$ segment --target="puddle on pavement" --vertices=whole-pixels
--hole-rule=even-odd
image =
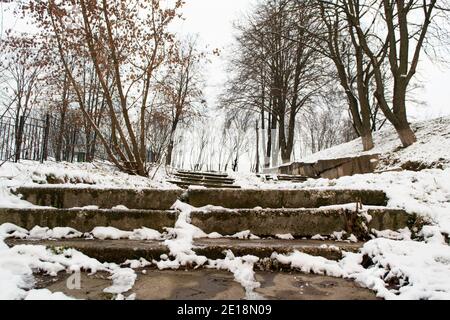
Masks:
[[[223,271],[201,269],[203,270],[173,271],[147,270],[144,275],[141,270],[136,270],[138,277],[132,290],[124,294],[127,296],[132,293],[136,293],[136,299],[147,300],[203,300],[207,299],[230,300],[245,299],[245,291],[240,284],[235,281],[232,273]],[[343,279],[316,275],[297,273],[267,272],[256,272],[256,278],[261,284],[261,288],[255,289],[257,293],[267,299],[278,300],[360,300],[377,299],[372,291],[362,288],[352,281]],[[68,290],[67,283],[68,274],[60,273],[57,278],[40,275],[36,275],[38,288],[46,288],[53,292],[62,292],[70,296],[80,299],[103,300],[112,298],[111,294],[107,294],[102,291],[111,285],[112,281],[108,279],[108,273],[100,273],[89,275],[85,273],[81,274],[80,289]]]

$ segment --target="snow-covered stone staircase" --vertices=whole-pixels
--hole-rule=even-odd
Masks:
[[[342,251],[357,251],[365,240],[369,239],[372,230],[397,230],[414,224],[414,217],[401,210],[389,209],[385,207],[387,200],[384,192],[369,190],[323,190],[295,189],[289,190],[235,189],[190,189],[186,191],[177,189],[163,190],[149,189],[137,190],[34,187],[17,189],[16,193],[37,206],[25,209],[0,209],[0,224],[8,222],[30,230],[35,226],[52,228],[59,227],[70,227],[82,233],[88,233],[98,226],[115,228],[128,232],[144,227],[163,232],[176,224],[180,212],[172,208],[172,204],[180,200],[192,206],[189,219],[190,223],[207,234],[208,238],[193,240],[193,251],[212,259],[221,256],[223,251],[228,249],[238,255],[250,254],[263,258],[269,258],[274,251],[288,253],[295,250],[335,260],[340,259]],[[169,252],[163,240],[141,241],[123,238],[119,240],[96,239],[47,240],[32,241],[55,247],[73,247],[101,261],[118,261],[143,257],[154,259]],[[13,244],[26,243],[31,239],[10,239],[8,243]]]

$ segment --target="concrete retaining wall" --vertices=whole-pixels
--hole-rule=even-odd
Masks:
[[[208,233],[218,232],[224,235],[231,235],[248,229],[254,234],[261,236],[272,236],[289,233],[296,237],[310,237],[317,234],[329,235],[336,231],[344,230],[359,236],[365,235],[366,231],[362,228],[361,219],[354,211],[343,209],[268,209],[262,210],[243,209],[225,210],[199,211],[191,212],[191,223]],[[0,223],[12,223],[29,230],[37,225],[50,228],[59,227],[71,227],[83,232],[89,232],[97,226],[110,226],[127,231],[143,227],[147,227],[161,231],[166,227],[173,227],[179,214],[175,211],[139,210],[126,210],[122,211],[110,210],[27,209],[0,209]],[[369,229],[383,230],[387,229],[396,230],[408,226],[411,222],[412,216],[401,210],[382,209],[369,210],[369,214],[373,217],[369,225]]]
[[[196,207],[200,207],[210,205],[221,206],[227,208],[246,208],[251,209],[256,207],[269,208],[315,208],[323,206],[352,203],[360,201],[365,205],[384,206],[387,204],[387,198],[385,193],[381,191],[371,190],[310,190],[306,189],[276,190],[247,189],[239,190],[209,189],[192,189],[187,193],[188,197],[187,202]]]
[[[49,206],[57,208],[69,208],[89,206],[94,205],[108,209],[119,205],[123,205],[131,209],[160,210],[168,210],[182,194],[183,190],[173,189],[162,190],[160,189],[144,189],[140,190],[126,189],[101,189],[89,188],[85,189],[53,187],[21,187],[16,190],[16,193],[21,194],[23,199],[40,206]]]
[[[132,210],[119,211],[105,210],[76,210],[54,209],[0,209],[0,225],[4,223],[12,223],[29,230],[36,226],[47,227],[51,228],[58,227],[71,227],[81,232],[89,232],[98,226],[111,226],[122,230],[131,231],[138,228],[145,227],[157,230],[162,231],[164,227],[171,227],[175,224],[178,214],[176,211],[154,211]]]
[[[268,209],[266,210],[216,210],[208,212],[196,211],[192,212],[191,217],[192,223],[207,233],[214,232],[218,232],[224,235],[231,235],[244,230],[250,230],[253,234],[261,236],[272,236],[289,233],[296,237],[311,237],[317,234],[326,235],[330,235],[334,232],[344,230],[362,238],[366,233],[361,224],[362,220],[355,212],[343,209],[324,210],[322,209]],[[368,224],[369,229],[383,230],[388,229],[395,230],[407,227],[412,216],[401,210],[381,209],[379,210],[369,210],[369,214],[373,217],[372,221]]]
[[[323,178],[334,179],[345,176],[349,176],[357,174],[373,173],[379,161],[379,157],[378,153],[373,155],[365,155],[357,157],[340,158],[336,159],[320,160],[314,163],[294,162],[290,164],[281,166],[277,168],[267,170],[267,173],[273,173],[295,175],[299,175],[312,178]]]

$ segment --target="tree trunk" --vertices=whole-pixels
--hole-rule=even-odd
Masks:
[[[65,129],[65,120],[66,110],[65,106],[64,106],[60,116],[60,122],[59,133],[56,139],[56,145],[55,158],[57,162],[60,162],[61,161],[61,157],[63,142],[64,133]]]
[[[270,159],[268,159],[267,154],[266,136],[265,119],[264,113],[264,109],[262,109],[261,114],[261,140],[262,150],[264,162],[263,164],[264,168],[268,168],[270,165]]]
[[[366,133],[361,136],[363,146],[363,150],[366,151],[368,151],[374,148],[373,136],[372,135],[371,131]]]
[[[169,166],[171,166],[172,162],[172,157],[174,146],[174,136],[178,125],[179,119],[179,113],[177,113],[171,127],[170,139],[167,151],[166,161],[166,165]]]
[[[278,165],[278,159],[279,145],[277,142],[277,120],[275,115],[272,115],[272,121],[271,140],[271,145],[272,167],[277,167]]]
[[[238,161],[239,155],[237,152],[236,155],[235,159],[232,164],[232,168],[233,172],[237,172],[238,168]]]
[[[394,113],[397,119],[394,123],[394,126],[402,143],[404,147],[408,147],[417,141],[416,137],[410,126],[407,119],[406,108],[406,95],[407,87],[405,83],[401,83],[396,85],[394,90],[393,105],[395,106]]]
[[[259,129],[258,120],[256,123],[256,160],[255,171],[256,173],[260,173],[260,163],[259,146]]]
[[[265,168],[270,168],[270,158],[272,150],[272,138],[271,119],[272,116],[270,112],[268,118],[268,122],[267,131],[268,129],[267,136],[268,134],[267,140],[267,144],[265,158]]]
[[[167,166],[171,166],[172,162],[172,157],[174,145],[173,139],[171,139],[168,146],[166,160],[166,164]]]
[[[404,147],[407,147],[413,144],[417,141],[415,134],[408,123],[403,123],[400,125],[395,127],[401,141]]]

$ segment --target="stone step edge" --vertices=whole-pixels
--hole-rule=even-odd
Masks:
[[[209,176],[214,177],[229,178],[230,176],[226,173],[221,173],[207,172],[193,171],[181,170],[177,170],[176,173],[189,175],[200,176]]]
[[[18,195],[22,195],[23,199],[38,205],[70,208],[71,207],[81,207],[91,205],[98,205],[103,208],[108,208],[109,206],[124,205],[130,208],[143,209],[169,209],[178,199],[197,207],[208,205],[215,205],[232,208],[252,208],[258,206],[276,208],[287,207],[294,208],[309,207],[316,208],[321,206],[361,201],[364,205],[375,205],[386,206],[388,200],[385,192],[378,190],[315,189],[251,189],[234,187],[234,185],[226,186],[226,188],[217,188],[208,184],[210,188],[191,188],[186,191],[181,188],[160,190],[156,189],[116,189],[80,188],[72,187],[58,188],[53,186],[37,187],[19,187],[12,191]],[[189,187],[185,182],[179,182],[181,186]]]
[[[192,175],[176,173],[172,175],[180,178],[184,178],[190,180],[202,180],[221,181],[233,182],[236,180],[232,178],[216,177],[210,176],[206,176]]]
[[[331,209],[327,208],[297,209],[214,209],[196,210],[191,212],[191,220],[193,224],[207,233],[218,232],[224,235],[230,235],[247,230],[259,236],[274,236],[278,234],[290,233],[296,237],[311,237],[317,234],[327,235],[344,230],[364,239],[368,232],[361,229],[359,216],[356,211],[340,208]],[[111,226],[126,231],[130,231],[144,226],[162,232],[167,227],[173,227],[178,217],[178,211],[170,210],[122,210],[100,209],[93,210],[79,209],[64,209],[48,208],[0,209],[0,224],[9,222],[29,230],[37,225],[44,227],[71,227],[81,232],[89,232],[97,226]],[[387,229],[396,230],[408,226],[413,226],[416,221],[416,216],[407,214],[404,210],[385,208],[381,209],[368,209],[367,213],[372,216],[372,220],[367,226],[381,231]],[[262,218],[279,223],[275,229],[260,224]],[[303,223],[311,220],[320,225],[313,224],[312,229]],[[328,223],[326,228],[322,228],[321,222]],[[331,223],[336,223],[334,227]]]
[[[260,258],[260,263],[272,265],[273,263],[270,258],[274,252],[282,254],[287,254],[297,251],[314,256],[320,256],[333,261],[339,260],[343,257],[342,252],[358,252],[364,243],[348,243],[329,241],[303,240],[284,240],[287,245],[283,245],[281,240],[272,241],[268,240],[237,240],[227,239],[224,241],[215,241],[215,239],[198,239],[194,241],[193,251],[198,255],[206,256],[209,259],[223,259],[225,256],[224,251],[231,250],[235,256],[253,255]],[[21,245],[42,245],[55,250],[62,248],[66,249],[72,248],[77,250],[92,258],[94,258],[102,262],[123,263],[127,260],[136,260],[143,258],[149,261],[155,260],[159,261],[162,254],[169,255],[169,250],[165,244],[161,241],[114,240],[87,240],[83,239],[67,240],[31,240],[5,239],[6,244],[10,246]]]
[[[168,183],[176,184],[177,186],[182,187],[188,188],[190,186],[205,186],[203,187],[218,189],[216,188],[225,189],[240,189],[241,187],[237,185],[231,184],[218,184],[212,183],[205,181],[194,181],[190,182],[185,180],[167,180]]]

